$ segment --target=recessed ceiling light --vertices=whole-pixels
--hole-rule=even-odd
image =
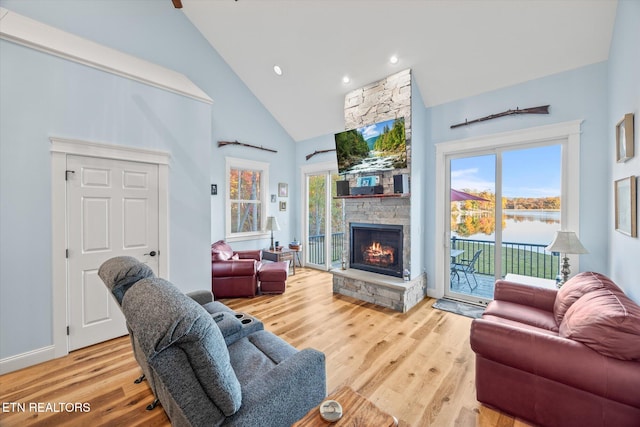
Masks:
[[[349,76],[345,75],[342,79],[342,80],[344,84],[348,84],[350,81],[350,80]]]
[[[273,68],[274,72],[279,76],[280,76],[284,73],[279,65],[274,65]]]
[[[390,63],[393,64],[397,64],[399,60],[399,59],[396,55],[392,55],[389,60]]]

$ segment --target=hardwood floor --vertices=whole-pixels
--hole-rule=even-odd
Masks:
[[[426,299],[407,313],[403,314],[332,293],[331,274],[309,269],[297,269],[297,274],[289,278],[285,294],[244,299],[222,300],[234,310],[248,313],[262,320],[266,328],[298,348],[312,347],[326,353],[327,392],[331,392],[343,385],[348,385],[372,401],[383,410],[397,417],[401,426],[493,426],[516,427],[528,425],[507,415],[483,406],[475,399],[474,376],[474,357],[469,345],[469,330],[471,319],[431,308],[434,299]],[[147,412],[144,407],[152,401],[152,395],[146,383],[134,385],[133,381],[141,372],[133,357],[127,336],[73,352],[66,357],[0,376],[0,426],[86,426],[168,426],[170,422],[160,407]],[[37,403],[41,403],[40,412],[32,410]],[[80,404],[79,409],[64,403]],[[64,409],[77,409],[69,413]]]

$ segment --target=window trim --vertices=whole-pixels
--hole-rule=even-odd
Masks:
[[[268,233],[264,228],[266,223],[266,219],[269,213],[268,209],[267,196],[269,192],[269,163],[230,157],[225,157],[226,168],[225,183],[225,240],[229,242],[233,242],[251,240],[268,237]],[[251,232],[247,232],[231,233],[231,203],[229,187],[229,178],[231,169],[243,169],[258,170],[261,172],[260,187],[261,219],[260,230]]]

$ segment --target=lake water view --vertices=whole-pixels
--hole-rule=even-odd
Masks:
[[[551,243],[554,237],[556,231],[560,229],[560,211],[524,210],[517,210],[507,209],[503,211],[503,242],[522,243],[542,244],[546,245]],[[495,237],[495,233],[486,234],[484,233],[477,233],[466,236],[459,235],[452,230],[451,235],[464,239],[493,241]],[[478,212],[466,216],[479,217],[487,214]],[[463,221],[461,217],[458,221]]]

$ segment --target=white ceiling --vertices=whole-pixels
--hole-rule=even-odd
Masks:
[[[563,71],[606,60],[612,35],[617,1],[611,0],[342,0],[183,0],[185,14],[296,142],[344,130],[343,106],[345,93],[410,67],[426,108]],[[279,77],[273,71],[274,64],[280,65],[285,73]],[[392,66],[388,60],[392,54],[398,55],[400,62]],[[349,85],[342,82],[344,74],[351,78]]]

